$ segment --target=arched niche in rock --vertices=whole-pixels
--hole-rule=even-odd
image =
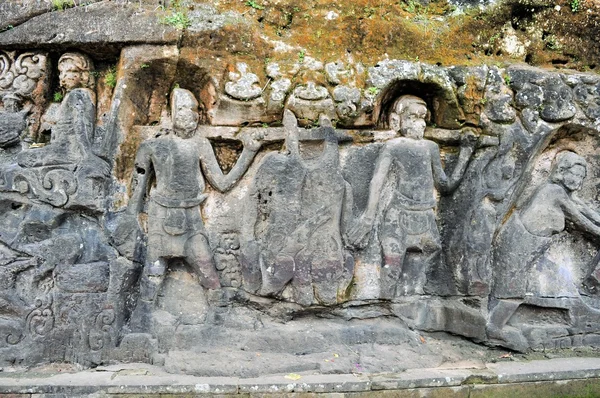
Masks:
[[[458,103],[455,93],[450,87],[445,87],[434,81],[424,81],[418,80],[400,79],[392,82],[385,87],[379,96],[373,111],[373,120],[378,128],[388,128],[388,123],[387,118],[396,99],[404,95],[413,95],[422,98],[427,104],[428,112],[428,124],[434,125],[441,128],[454,129],[461,127],[464,118],[464,114]]]
[[[210,112],[215,103],[215,84],[207,69],[174,56],[166,56],[160,52],[156,54],[150,51],[148,53],[137,57],[132,61],[123,61],[121,66],[124,71],[115,88],[116,108],[113,112],[116,117],[115,124],[119,133],[119,152],[116,157],[115,174],[122,183],[127,184],[130,179],[136,152],[141,142],[156,135],[163,128],[169,128],[171,124],[169,116],[170,112],[169,102],[172,89],[177,87],[189,90],[193,93],[199,102],[200,119],[198,124],[210,124]]]

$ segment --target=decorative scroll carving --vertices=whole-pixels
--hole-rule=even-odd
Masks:
[[[46,72],[46,56],[42,54],[31,52],[24,53],[17,56],[16,52],[0,52],[0,96],[4,97],[7,93],[24,97],[30,96],[36,87],[38,81]]]
[[[113,325],[116,320],[116,315],[114,309],[105,309],[96,316],[93,326],[89,333],[88,340],[89,346],[92,351],[98,351],[110,344],[114,332]]]
[[[239,73],[234,72],[230,72],[228,76],[230,80],[225,85],[225,92],[233,98],[238,100],[247,101],[255,99],[261,96],[262,92],[262,89],[259,85],[259,78],[254,74],[249,72],[247,64],[238,62],[237,67]]]
[[[54,313],[52,309],[53,299],[52,295],[50,293],[44,297],[35,299],[35,308],[26,316],[26,333],[34,338],[39,337],[44,337],[53,330],[55,322]]]
[[[0,113],[0,148],[7,148],[13,146],[19,142],[21,135],[27,130],[27,117],[31,110],[31,103],[23,108],[24,101],[31,99],[35,91],[39,91],[38,86],[46,75],[47,59],[44,54],[28,52],[17,55],[17,52],[0,52],[0,98],[4,108]]]

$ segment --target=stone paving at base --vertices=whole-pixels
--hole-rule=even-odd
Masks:
[[[215,377],[200,377],[167,373],[159,367],[146,364],[133,364],[105,366],[89,370],[73,372],[67,365],[63,368],[53,365],[49,368],[25,371],[14,369],[3,369],[0,373],[0,398],[24,398],[119,397],[123,398],[160,397],[193,397],[205,395],[226,396],[306,396],[321,395],[339,397],[379,396],[384,397],[521,397],[589,397],[600,396],[600,358],[558,358],[545,360],[487,363],[482,366],[459,364],[454,368],[413,369],[394,374],[299,374],[273,375],[255,378]]]

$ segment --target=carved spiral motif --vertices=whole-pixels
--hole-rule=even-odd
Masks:
[[[64,170],[55,169],[50,171],[44,175],[42,185],[44,192],[45,200],[46,200],[53,205],[58,207],[63,206],[67,203],[69,196],[76,192],[77,188],[77,183],[72,172]]]
[[[51,308],[53,300],[51,294],[44,299],[39,297],[35,301],[35,309],[29,313],[26,319],[26,331],[32,336],[45,336],[53,329],[55,320],[54,318],[54,314]]]
[[[112,325],[116,319],[114,309],[105,309],[96,316],[94,324],[94,328],[89,332],[88,341],[91,350],[96,351],[101,350],[111,339],[111,335],[113,331]]]
[[[25,337],[24,334],[20,333],[16,334],[15,333],[11,333],[7,335],[5,341],[10,345],[16,345],[21,342],[24,338]]]
[[[14,79],[14,74],[10,71],[11,67],[11,59],[8,54],[0,52],[0,89],[5,89],[9,87]]]
[[[15,52],[0,52],[0,90],[4,92],[17,93],[23,96],[27,96],[31,94],[35,88],[39,79],[46,73],[46,56],[31,52],[27,52],[20,55],[15,59]]]

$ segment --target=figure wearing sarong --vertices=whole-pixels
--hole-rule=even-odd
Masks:
[[[353,274],[354,260],[345,248],[344,233],[352,214],[352,194],[350,185],[342,176],[339,166],[339,148],[335,130],[327,118],[322,116],[319,129],[304,133],[313,137],[300,137],[295,116],[291,111],[285,111],[284,124],[286,131],[286,153],[273,153],[266,156],[261,164],[254,181],[252,197],[257,201],[255,207],[248,212],[252,220],[245,222],[250,229],[251,240],[244,245],[244,270],[248,283],[247,288],[252,289],[252,267],[258,268],[254,274],[254,288],[260,287],[260,295],[278,296],[303,305],[319,304],[332,305],[342,301]]]
[[[205,179],[218,191],[225,192],[238,182],[248,168],[261,143],[245,135],[244,149],[236,164],[228,174],[224,175],[217,161],[211,144],[206,138],[195,136],[199,118],[197,101],[190,91],[177,88],[171,93],[171,107],[173,130],[141,143],[136,156],[133,192],[126,214],[126,222],[116,231],[117,241],[132,237],[126,230],[137,226],[137,216],[143,209],[146,196],[148,197],[147,212],[148,216],[147,251],[141,280],[140,297],[136,311],[141,320],[140,328],[149,328],[147,322],[167,271],[169,261],[173,259],[183,259],[199,278],[200,285],[207,289],[220,289],[220,284],[208,238],[200,212],[200,205],[207,197],[205,190]],[[153,178],[157,184],[151,188]]]
[[[363,245],[373,228],[380,202],[382,189],[387,180],[393,180],[394,188],[391,199],[382,210],[382,223],[379,234],[383,256],[383,264],[380,271],[380,298],[393,299],[397,294],[396,288],[400,277],[407,252],[421,252],[425,257],[425,269],[422,270],[420,280],[414,281],[414,291],[422,294],[428,270],[439,261],[441,246],[440,234],[437,226],[435,209],[438,204],[434,193],[436,188],[443,194],[452,192],[458,185],[466,169],[476,141],[473,133],[462,134],[461,150],[453,173],[448,177],[444,171],[441,161],[439,146],[433,141],[423,139],[426,123],[427,108],[425,102],[416,96],[401,96],[394,104],[388,120],[390,128],[403,135],[386,142],[380,152],[370,186],[367,207],[349,234],[350,242],[359,247]]]
[[[584,158],[570,151],[563,151],[556,156],[549,180],[539,187],[522,208],[514,210],[500,231],[495,242],[494,265],[494,281],[492,292],[493,300],[488,322],[488,337],[493,340],[501,340],[505,346],[519,350],[526,349],[527,343],[521,332],[507,323],[526,297],[528,280],[527,276],[532,267],[544,254],[551,244],[553,236],[564,231],[568,222],[575,228],[595,239],[600,239],[600,215],[573,195],[581,188],[587,172],[587,164]]]

